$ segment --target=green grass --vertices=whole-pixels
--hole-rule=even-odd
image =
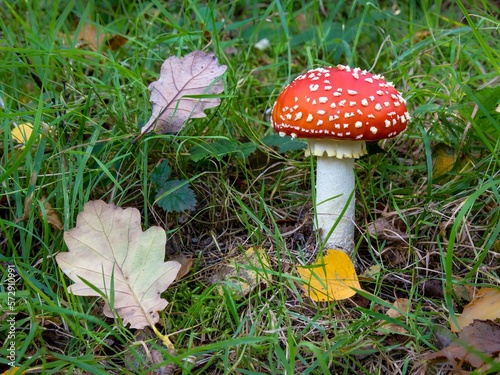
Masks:
[[[0,192],[0,268],[16,265],[16,365],[35,374],[146,374],[170,363],[178,374],[340,374],[417,373],[426,367],[425,355],[438,349],[438,331],[449,326],[448,319],[468,303],[457,296],[455,285],[499,285],[498,267],[500,222],[500,121],[494,109],[499,105],[499,68],[498,9],[488,1],[455,2],[427,1],[388,2],[338,1],[254,2],[140,1],[64,2],[53,10],[52,1],[8,1],[0,4],[0,97],[4,108],[0,110]],[[295,283],[294,265],[312,258],[316,239],[312,229],[311,173],[314,161],[304,157],[302,149],[279,153],[266,136],[273,134],[268,115],[278,93],[292,78],[309,68],[342,63],[383,73],[406,97],[413,120],[404,135],[380,145],[385,151],[357,160],[357,266],[360,274],[373,265],[381,270],[361,284],[366,292],[349,302],[316,305],[302,295]],[[68,231],[86,202],[96,199],[141,210],[144,228],[159,225],[167,231],[167,257],[179,252],[195,258],[191,272],[164,292],[170,304],[162,313],[158,330],[169,335],[178,352],[170,353],[149,330],[133,331],[103,316],[101,300],[70,295],[66,289],[69,282],[55,263],[55,254],[66,249],[62,231],[49,224],[44,200],[51,205]],[[222,104],[204,118],[188,122],[179,135],[150,135],[132,144],[150,114],[148,83],[158,78],[160,65],[169,55],[181,56],[200,48],[214,53],[227,68]],[[226,261],[250,247],[264,246],[271,262],[268,279],[244,298],[236,298],[226,286],[221,295],[212,284]],[[168,214],[154,204],[156,194],[149,175],[162,160],[168,160],[172,179],[188,180],[199,201],[195,211]],[[116,50],[79,48],[76,35],[89,23],[107,39],[115,34],[128,37],[128,43]],[[436,146],[443,142],[459,155],[453,169],[441,178],[432,175]],[[408,236],[401,242],[368,231],[369,224],[381,217]],[[12,140],[10,128],[29,121],[41,138],[31,137],[24,148]],[[409,298],[412,309],[398,319],[384,315],[396,298]],[[222,140],[256,148],[251,154],[234,149],[221,154],[208,147]],[[443,296],[423,291],[432,279],[442,286]],[[431,374],[446,373],[452,366],[437,363],[426,370]],[[7,347],[1,347],[0,371],[8,370]],[[213,150],[198,160],[189,156],[195,148]],[[264,37],[269,39],[270,47],[261,51],[252,46]],[[0,290],[2,313],[7,312],[7,292]],[[10,326],[1,324],[0,337],[4,343]],[[488,373],[500,372],[498,361]],[[381,321],[395,324],[380,330]]]

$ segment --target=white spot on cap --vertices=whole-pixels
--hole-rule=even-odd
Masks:
[[[328,102],[328,97],[326,97],[322,96],[324,97],[319,97],[318,99],[319,103],[323,103],[323,104]]]
[[[369,104],[367,99],[365,98],[363,98],[361,102],[362,105],[366,107]]]
[[[391,106],[390,105],[390,103],[388,102],[384,102],[384,106],[387,107]]]
[[[390,127],[391,125],[391,121],[387,119],[384,121],[386,127]]]
[[[352,113],[346,112],[344,115],[345,118],[349,118],[354,116],[354,114],[355,113],[351,112]]]
[[[380,103],[378,103],[375,105],[375,109],[378,111],[382,110],[382,107]]]
[[[336,108],[336,103],[334,102],[333,101],[330,105],[330,107],[333,108],[331,109]]]
[[[355,124],[356,129],[357,128],[361,128],[363,125],[361,121],[357,121]]]
[[[312,91],[313,92],[318,90],[319,89],[319,85],[317,84],[311,84],[309,87],[310,91]]]
[[[353,107],[357,105],[356,101],[350,101],[349,104],[352,108]]]
[[[279,136],[284,137],[286,136],[286,133],[284,132],[279,132],[279,134],[278,132]]]
[[[379,131],[378,130],[376,127],[372,126],[373,127],[369,127],[371,128],[369,129],[371,133],[375,134]]]
[[[342,95],[340,92],[335,92],[334,91],[333,96],[338,97]]]
[[[358,115],[362,116],[363,114],[363,112],[359,109],[356,110],[356,111]]]
[[[323,115],[327,112],[324,110],[318,110],[317,113],[319,115]]]
[[[319,126],[323,125],[324,121],[322,120],[317,120],[319,121],[315,124],[318,126]]]
[[[366,80],[364,81],[371,83],[373,83],[373,79],[369,77],[364,79]]]
[[[350,95],[357,95],[358,93],[357,91],[353,90],[347,90],[347,93]]]
[[[312,122],[313,120],[313,116],[312,114],[308,114],[307,119],[306,117],[306,122]]]
[[[382,90],[378,90],[376,91],[377,95],[382,96],[384,95],[384,92]]]
[[[301,119],[302,117],[302,112],[297,112],[295,115],[295,116],[294,120],[296,121]]]
[[[346,103],[346,100],[342,100],[338,102],[339,106],[344,107]]]
[[[295,133],[291,133],[291,135],[292,139],[293,139],[297,138],[297,134]]]

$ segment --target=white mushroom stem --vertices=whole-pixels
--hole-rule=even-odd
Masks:
[[[316,228],[319,232],[321,241],[328,248],[343,249],[346,253],[351,254],[354,249],[354,225],[355,199],[353,194],[355,182],[354,171],[354,159],[350,158],[340,159],[333,157],[323,156],[317,158],[316,181],[316,199],[315,204],[317,220]],[[333,227],[333,232],[329,235]]]
[[[316,217],[315,224],[322,243],[327,248],[341,249],[350,255],[353,251],[354,247],[355,187],[354,162],[356,158],[366,153],[365,143],[360,141],[343,141],[309,140],[309,150],[306,154],[317,155],[315,202]]]

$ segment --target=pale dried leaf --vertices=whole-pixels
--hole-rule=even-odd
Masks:
[[[242,298],[247,295],[261,283],[268,285],[268,276],[265,270],[270,268],[269,258],[265,249],[261,247],[257,248],[250,247],[246,252],[230,259],[228,264],[220,270],[218,274],[214,276],[213,281],[218,283],[225,282],[235,298]],[[217,289],[220,295],[224,295],[224,291],[221,284]]]
[[[64,238],[69,249],[68,253],[59,253],[56,257],[58,265],[69,278],[75,282],[67,288],[75,295],[92,296],[101,296],[98,292],[86,284],[90,284],[102,292],[122,319],[125,325],[129,323],[131,328],[141,328],[159,321],[158,311],[164,310],[168,302],[159,296],[174,280],[180,267],[178,262],[164,262],[166,238],[165,231],[158,227],[152,227],[143,232],[141,228],[141,219],[139,211],[134,208],[122,209],[100,201],[90,201],[85,205],[84,210],[78,215],[76,227],[65,233]],[[114,317],[107,302],[103,312],[110,317]]]
[[[221,77],[228,68],[224,65],[219,65],[216,57],[214,54],[195,51],[182,58],[172,56],[163,63],[159,80],[151,83],[149,87],[151,94],[150,100],[153,104],[151,119],[141,128],[141,133],[146,133],[155,130],[160,133],[179,132],[188,119],[207,117],[203,110],[220,105],[220,99],[212,97],[198,97],[202,95],[209,95],[220,94],[224,89]]]
[[[500,319],[500,291],[499,289],[483,287],[478,292],[472,301],[467,305],[464,308],[461,315],[456,318],[459,325],[459,327],[457,327],[453,319],[450,319],[450,324],[452,332],[458,332],[465,327],[471,324],[475,320],[485,320],[489,319],[493,320]]]

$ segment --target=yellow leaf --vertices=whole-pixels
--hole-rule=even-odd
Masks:
[[[298,266],[297,270],[304,283],[299,285],[303,290],[313,301],[329,301],[346,299],[351,297],[356,293],[355,289],[361,289],[352,261],[346,253],[340,250],[332,249],[328,249],[326,256],[320,256],[316,263],[311,266]]]
[[[433,165],[433,171],[432,173],[433,179],[437,179],[453,169],[458,157],[456,150],[449,146],[443,143],[438,143],[433,149],[432,153]]]
[[[450,322],[450,327],[453,332],[460,332],[465,327],[471,324],[475,320],[495,320],[500,318],[500,289],[488,288],[483,287],[478,292],[474,298],[469,304],[465,306],[461,315],[457,317],[459,327],[456,326],[452,319]]]
[[[11,132],[12,137],[16,142],[25,144],[28,141],[32,134],[33,128],[32,124],[28,123],[23,123],[25,124],[20,124],[12,129]]]

